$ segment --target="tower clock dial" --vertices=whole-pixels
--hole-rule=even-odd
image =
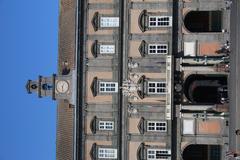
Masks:
[[[66,93],[69,89],[69,83],[67,81],[61,80],[57,82],[56,85],[56,90],[60,93]]]

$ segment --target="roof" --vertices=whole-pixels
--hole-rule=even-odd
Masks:
[[[59,160],[69,160],[73,159],[73,145],[74,119],[74,109],[67,103],[63,101],[59,101],[57,112],[57,135],[56,154],[56,159]]]
[[[64,74],[64,70],[68,69],[70,70],[74,69],[75,63],[75,16],[76,0],[61,0],[60,3],[59,27],[59,39],[58,70],[58,75]],[[74,115],[74,110],[69,103],[61,99],[58,103],[57,115],[57,119],[56,152],[56,160],[73,160],[73,149]]]

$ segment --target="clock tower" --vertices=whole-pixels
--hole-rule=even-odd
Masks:
[[[39,76],[37,80],[28,80],[26,86],[27,91],[29,94],[34,93],[36,93],[37,94],[39,98],[46,97],[52,97],[53,100],[61,100],[59,99],[67,100],[70,102],[68,103],[74,104],[74,98],[73,89],[76,81],[75,80],[75,72],[72,72],[67,75],[58,75],[54,74],[50,77],[47,77]]]

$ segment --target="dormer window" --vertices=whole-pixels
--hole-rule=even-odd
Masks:
[[[148,54],[152,55],[153,54],[168,54],[168,45],[166,44],[149,44],[148,47]]]
[[[170,16],[149,16],[149,22],[148,20],[149,24],[149,27],[171,27],[172,25],[172,17]]]
[[[167,122],[165,121],[148,121],[147,124],[147,131],[154,132],[166,132],[167,130]]]
[[[37,85],[36,84],[32,84],[31,87],[31,89],[37,89]]]
[[[100,27],[104,28],[115,27],[119,27],[119,17],[100,17]]]
[[[171,158],[171,150],[163,149],[147,149],[147,160],[170,160]]]
[[[99,92],[102,93],[114,93],[118,92],[118,83],[114,82],[99,82]]]
[[[46,83],[42,84],[42,89],[45,90],[51,90],[52,89],[52,85],[50,84],[49,84]]]
[[[115,45],[107,45],[101,44],[103,45],[100,45],[99,49],[100,47],[100,52],[99,50],[100,54],[114,54],[115,52]]]
[[[101,159],[117,159],[117,149],[107,148],[98,148],[98,158]]]
[[[161,82],[157,82],[150,81],[146,82],[148,83],[148,87],[147,88],[148,94],[166,94],[166,83],[165,81]]]
[[[99,121],[99,127],[98,125],[100,131],[101,130],[110,130],[108,131],[114,130],[114,122],[112,121]]]

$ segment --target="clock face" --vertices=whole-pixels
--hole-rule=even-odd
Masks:
[[[56,90],[61,93],[66,93],[68,91],[69,87],[69,85],[67,81],[60,80],[62,81],[58,81],[56,85]]]

